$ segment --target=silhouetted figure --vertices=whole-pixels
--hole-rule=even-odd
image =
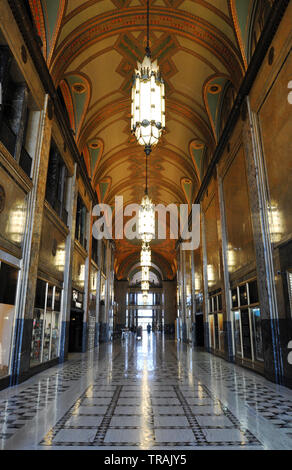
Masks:
[[[151,326],[148,322],[147,329],[148,334],[150,334],[151,330]]]

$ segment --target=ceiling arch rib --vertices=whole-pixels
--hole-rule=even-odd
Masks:
[[[174,34],[188,38],[202,45],[211,52],[227,67],[231,75],[241,79],[244,68],[240,54],[234,43],[226,36],[225,32],[220,30],[214,25],[203,19],[176,9],[171,10],[154,6],[151,12],[150,25],[151,31],[170,32]],[[61,44],[57,46],[52,68],[52,74],[57,82],[74,59],[78,55],[91,44],[107,37],[122,33],[126,31],[145,31],[146,19],[146,8],[135,7],[123,10],[111,11],[97,16],[78,26]]]

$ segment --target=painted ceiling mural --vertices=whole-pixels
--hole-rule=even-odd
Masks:
[[[130,92],[133,72],[137,61],[141,61],[145,55],[146,37],[146,0],[29,0],[37,29],[43,44],[43,53],[56,86],[62,92],[77,145],[84,158],[92,184],[102,202],[114,206],[115,196],[123,196],[125,204],[140,202],[144,192],[145,178],[145,154],[130,133]],[[204,176],[207,160],[214,150],[218,141],[220,125],[220,110],[225,87],[230,82],[238,90],[247,66],[249,28],[251,23],[253,1],[245,0],[151,0],[150,5],[150,43],[153,59],[157,59],[166,84],[166,133],[151,155],[149,162],[149,194],[155,204],[192,204]],[[126,277],[138,259],[140,244],[127,240],[116,240],[116,254],[115,267],[118,278]],[[153,243],[153,257],[167,277],[172,278],[176,273],[175,240],[169,239]]]

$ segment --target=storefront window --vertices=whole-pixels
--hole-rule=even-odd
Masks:
[[[254,351],[256,360],[261,361],[265,360],[264,359],[263,354],[263,343],[262,338],[261,321],[260,310],[259,308],[255,308],[251,310],[252,314],[253,324],[254,336],[253,334],[254,342]]]
[[[33,366],[43,362],[46,362],[57,357],[58,357],[59,335],[59,328],[61,300],[61,289],[45,282],[45,281],[38,279],[37,284],[35,306],[33,318],[33,328],[31,350],[31,358],[30,365]]]
[[[224,331],[223,324],[222,301],[222,295],[221,291],[217,291],[209,295],[209,303],[210,327],[212,322],[212,347],[215,349],[222,351],[224,350]]]
[[[249,310],[245,309],[241,311],[241,318],[242,334],[243,352],[244,358],[251,359],[252,359],[251,342],[251,334],[250,325]]]
[[[238,357],[254,361],[263,361],[263,350],[260,309],[259,304],[257,283],[256,279],[240,285],[236,288],[232,289],[231,293],[232,301],[232,306],[238,305],[237,309],[233,311],[234,319],[235,352]]]
[[[255,304],[259,302],[258,289],[257,285],[257,281],[254,281],[249,283],[249,291],[250,303],[251,305]]]
[[[238,298],[237,289],[233,289],[231,292],[232,306],[233,308],[237,308],[238,306]]]
[[[15,302],[18,274],[18,270],[0,261],[0,378],[9,375],[12,340],[15,312]]]
[[[59,325],[60,313],[55,311],[53,312],[52,313],[52,323],[51,342],[51,359],[58,357],[59,334]]]
[[[45,309],[34,309],[33,320],[32,344],[31,347],[31,358],[30,365],[33,366],[39,364],[41,361],[42,346],[43,338],[44,311]]]
[[[50,311],[46,311],[45,320],[44,336],[43,345],[43,355],[42,362],[46,362],[49,361],[50,357],[50,346],[51,334],[51,330],[52,312]]]
[[[52,322],[51,343],[51,359],[58,357],[59,335],[60,312],[61,308],[61,291],[62,290],[57,287],[55,288],[54,303],[54,309],[52,313]]]
[[[247,291],[247,287],[246,284],[239,287],[240,305],[243,306],[248,305]]]
[[[242,357],[241,341],[240,324],[240,311],[235,311],[234,314],[234,329],[235,347],[236,355],[238,355],[240,357]]]

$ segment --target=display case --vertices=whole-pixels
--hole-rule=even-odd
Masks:
[[[263,343],[262,338],[261,315],[258,293],[257,283],[256,279],[252,279],[252,280],[244,282],[231,289],[231,302],[233,310],[233,328],[234,334],[235,356],[246,361],[253,362],[263,362]]]
[[[31,352],[31,359],[30,364],[31,366],[39,364],[41,362],[43,335],[44,314],[44,310],[42,309],[35,308],[33,315],[33,329],[32,333]]]
[[[36,291],[35,306],[33,316],[33,326],[31,347],[30,364],[31,367],[58,357],[59,351],[59,341],[61,298],[61,289],[54,285],[38,278]]]

